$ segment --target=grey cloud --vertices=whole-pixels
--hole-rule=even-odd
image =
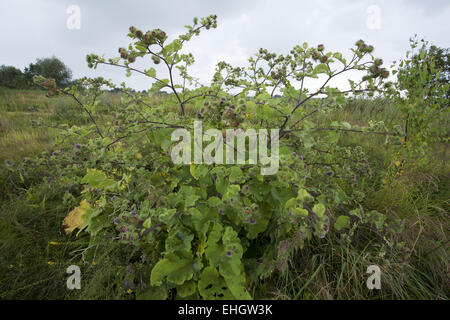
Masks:
[[[107,57],[116,56],[118,47],[129,44],[126,35],[129,26],[134,25],[144,30],[160,27],[173,36],[182,31],[185,24],[191,23],[193,16],[202,17],[213,13],[218,15],[218,28],[206,32],[189,44],[187,49],[196,55],[196,63],[192,71],[205,83],[213,73],[214,64],[221,60],[226,60],[239,65],[245,64],[247,58],[261,47],[277,52],[286,53],[295,45],[306,41],[313,45],[324,43],[329,50],[347,52],[356,40],[362,38],[376,47],[376,54],[388,61],[402,58],[407,50],[409,37],[416,33],[443,47],[449,47],[448,34],[450,30],[450,6],[447,0],[424,1],[414,0],[388,1],[376,0],[353,1],[347,0],[291,1],[269,0],[244,0],[218,1],[204,0],[192,1],[185,0],[167,1],[121,0],[116,1],[98,0],[19,0],[0,2],[0,42],[3,48],[0,58],[0,64],[14,65],[23,68],[36,59],[54,54],[63,60],[74,72],[75,77],[101,75],[113,79],[116,84],[126,80],[128,84],[139,89],[148,88],[151,84],[146,78],[135,76],[126,79],[123,71],[108,67],[99,67],[98,73],[88,69],[84,57],[89,53],[103,54]],[[70,30],[66,29],[67,7],[73,4],[81,7],[81,30]],[[381,10],[381,30],[371,30],[366,27],[367,9],[371,5],[377,5]]]

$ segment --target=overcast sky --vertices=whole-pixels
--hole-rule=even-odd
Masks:
[[[166,31],[170,39],[183,32],[184,25],[192,23],[193,16],[203,17],[212,14],[218,15],[218,28],[206,31],[188,45],[186,51],[194,53],[196,60],[192,73],[204,82],[208,82],[214,71],[215,63],[224,60],[238,66],[245,65],[248,58],[261,47],[279,53],[287,54],[293,46],[307,42],[311,45],[325,44],[327,50],[340,51],[347,55],[354,42],[360,38],[375,46],[375,54],[388,62],[403,58],[409,45],[409,38],[415,34],[441,47],[450,47],[450,0],[392,0],[388,1],[376,0],[298,0],[294,1],[272,0],[146,0],[0,0],[0,64],[12,65],[22,69],[37,59],[54,55],[66,63],[73,72],[75,78],[100,75],[111,79],[118,84],[124,80],[130,86],[140,90],[149,88],[152,82],[139,74],[127,79],[122,69],[101,65],[95,73],[86,66],[85,57],[88,53],[105,54],[105,57],[116,57],[118,47],[128,45],[127,34],[129,26],[133,25],[145,31],[158,27]],[[80,7],[80,29],[69,29],[66,22],[71,15],[66,11],[71,4]]]

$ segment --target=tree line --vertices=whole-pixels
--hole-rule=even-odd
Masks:
[[[72,78],[72,72],[70,68],[59,59],[54,56],[47,58],[38,58],[35,63],[30,63],[28,67],[25,67],[23,71],[13,66],[0,65],[0,86],[16,89],[28,89],[37,88],[33,81],[33,77],[39,75],[50,79],[54,79],[59,86],[65,87],[73,83]]]

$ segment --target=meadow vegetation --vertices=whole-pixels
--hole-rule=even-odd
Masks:
[[[356,44],[352,61],[346,61],[340,53],[326,52],[324,46],[296,46],[289,55],[283,56],[261,50],[249,60],[250,68],[235,68],[221,61],[210,85],[199,85],[187,71],[194,57],[180,52],[184,45],[202,30],[216,27],[216,16],[195,20],[185,33],[168,44],[165,32],[156,28],[145,33],[134,27],[130,28],[131,47],[119,49],[120,58],[106,59],[94,54],[86,58],[90,68],[102,63],[122,68],[128,73],[142,72],[156,81],[153,88],[147,93],[137,93],[124,86],[119,88],[103,78],[81,79],[78,86],[63,88],[50,79],[38,77],[34,80],[48,91],[0,88],[0,299],[395,299],[449,299],[449,223],[450,175],[448,139],[448,82],[432,88],[416,81],[431,82],[438,72],[425,54],[405,59],[405,65],[418,74],[400,73],[401,85],[389,81],[381,60],[372,55],[374,48],[360,40]],[[192,128],[193,120],[202,120],[209,128],[280,128],[280,172],[274,176],[260,176],[258,166],[175,165],[170,161],[171,133],[177,127]],[[363,76],[360,83],[350,83],[352,89],[345,93],[327,85],[326,78],[340,75],[342,68],[359,70]],[[70,265],[80,265],[82,272],[82,290],[68,290],[66,268]],[[168,66],[168,77],[157,75],[154,67],[141,72],[132,65],[139,57]],[[381,290],[368,290],[366,269],[376,264],[382,271]],[[303,87],[304,80],[322,77],[326,80],[318,92]],[[82,208],[84,204],[81,224],[71,224],[64,218],[75,208]],[[172,79],[176,69],[183,80],[179,85]],[[272,87],[280,87],[281,96],[275,97]],[[302,85],[294,88],[294,79]],[[164,88],[169,94],[158,94]]]

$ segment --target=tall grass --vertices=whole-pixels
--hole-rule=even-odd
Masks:
[[[372,164],[373,176],[358,179],[358,189],[365,193],[364,208],[380,211],[390,216],[404,218],[406,227],[396,240],[405,246],[388,246],[370,229],[361,229],[354,235],[351,243],[347,243],[333,230],[326,239],[318,239],[292,256],[288,270],[260,281],[253,291],[254,298],[291,299],[448,299],[450,288],[448,238],[449,231],[450,187],[449,148],[437,143],[420,162],[410,158],[403,168],[404,172],[387,183],[382,183],[396,158],[396,147],[385,143],[385,137],[375,137],[364,134],[345,134],[338,143],[345,145],[362,145]],[[46,99],[43,92],[0,89],[0,299],[127,299],[135,297],[123,289],[124,271],[128,263],[140,261],[132,250],[119,244],[105,242],[102,247],[90,247],[88,235],[62,237],[59,232],[62,219],[77,203],[76,199],[80,194],[79,187],[53,180],[38,167],[25,182],[16,173],[3,163],[7,160],[16,163],[27,157],[33,157],[43,151],[52,149],[58,129],[50,127],[31,127],[31,121],[43,118],[50,124],[73,124],[82,125],[88,121],[73,102],[64,98]],[[369,118],[385,122],[387,128],[401,119],[397,109],[387,100],[359,100],[350,101],[344,109],[327,116],[337,121],[346,121],[354,125],[366,126]],[[66,288],[66,268],[72,263],[82,268],[82,289],[71,291]],[[366,285],[366,268],[374,263],[382,269],[382,290],[369,290]],[[101,115],[99,121],[103,122],[113,113],[121,96],[107,93],[101,96]],[[154,104],[167,103],[167,97],[155,97]],[[37,111],[29,112],[28,105],[36,105]],[[187,114],[193,114],[195,108],[188,105]],[[143,275],[142,282],[148,281],[148,275]],[[168,107],[176,113],[177,107]]]

